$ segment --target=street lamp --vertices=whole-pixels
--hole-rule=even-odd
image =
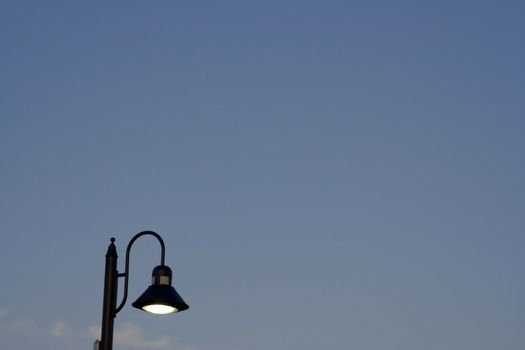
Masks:
[[[99,350],[112,350],[114,320],[117,314],[123,307],[127,300],[129,273],[129,256],[132,245],[139,237],[146,235],[154,236],[159,241],[161,248],[161,263],[153,269],[152,276],[152,283],[146,290],[132,305],[137,308],[146,311],[157,314],[165,314],[183,311],[190,308],[172,286],[172,272],[170,268],[164,264],[165,258],[165,246],[161,237],[156,233],[152,231],[144,231],[135,235],[128,244],[126,251],[125,273],[118,273],[117,268],[117,259],[118,257],[115,244],[115,238],[111,238],[111,242],[106,253],[103,309],[101,337],[99,345]],[[124,286],[123,299],[117,308],[116,304],[118,280],[119,277],[124,277]]]

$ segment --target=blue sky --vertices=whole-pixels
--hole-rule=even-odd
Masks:
[[[104,255],[111,236],[116,236],[122,271],[125,248],[132,235],[145,229],[159,232],[166,242],[166,262],[174,271],[174,284],[191,308],[180,314],[158,317],[125,306],[116,321],[115,350],[290,350],[294,349],[411,350],[520,350],[525,348],[524,212],[525,90],[525,4],[521,1],[268,1],[169,1],[139,2],[3,1],[0,5],[0,194],[2,241],[0,248],[0,339],[4,350],[91,349],[101,320]],[[160,262],[157,242],[147,236],[135,244],[131,256],[130,303],[148,286],[151,269]]]

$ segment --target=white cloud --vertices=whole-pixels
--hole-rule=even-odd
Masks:
[[[114,333],[114,342],[119,345],[137,349],[152,350],[193,350],[192,348],[186,347],[176,346],[174,339],[169,336],[164,336],[157,338],[147,338],[140,326],[132,324],[128,322],[124,322],[121,326],[116,326]],[[96,326],[91,326],[88,331],[89,335],[98,340],[100,336],[100,328]]]
[[[11,333],[17,333],[34,336],[43,336],[50,335],[54,337],[73,337],[70,326],[63,320],[56,321],[49,327],[37,322],[32,318],[28,317],[11,315],[6,308],[0,307],[0,331]]]
[[[10,314],[8,309],[0,306],[0,332],[5,332],[17,334],[30,335],[34,337],[51,337],[55,338],[61,342],[82,341],[89,337],[92,341],[96,339],[100,339],[100,326],[90,326],[87,332],[81,331],[77,328],[72,327],[66,320],[61,319],[57,320],[52,323],[47,325],[35,322],[32,318],[24,317],[16,317]],[[163,336],[155,338],[146,336],[140,326],[127,322],[125,322],[115,327],[114,338],[114,342],[123,347],[127,347],[142,350],[194,350],[193,348],[176,344],[174,339],[170,336]]]
[[[26,317],[14,319],[11,319],[4,317],[0,321],[0,331],[9,332],[18,332],[27,334],[30,333],[34,333],[37,329],[34,320]]]
[[[70,327],[66,322],[62,320],[59,320],[54,322],[49,330],[49,334],[54,337],[63,337],[69,335],[71,335],[71,331]]]
[[[166,336],[156,339],[146,339],[141,328],[139,326],[128,323],[123,323],[123,325],[117,329],[114,335],[115,342],[119,344],[137,348],[152,349],[166,349],[170,344],[170,337]]]
[[[100,327],[96,326],[90,326],[88,330],[88,335],[93,338],[95,339],[99,339],[100,335]]]

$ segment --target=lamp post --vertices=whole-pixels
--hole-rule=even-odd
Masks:
[[[161,248],[161,263],[153,269],[152,276],[152,283],[146,290],[132,305],[137,308],[146,311],[157,314],[165,314],[183,311],[190,308],[172,286],[172,272],[170,268],[164,264],[165,260],[165,246],[161,237],[156,233],[152,231],[142,231],[134,236],[128,244],[126,251],[125,272],[120,274],[117,270],[117,259],[118,257],[114,238],[112,238],[106,254],[104,288],[103,311],[102,321],[101,338],[99,345],[99,350],[112,350],[114,320],[117,314],[124,306],[127,300],[129,273],[129,260],[130,250],[134,242],[140,237],[146,235],[154,236],[159,241]],[[123,299],[120,304],[116,306],[118,278],[124,277],[124,286]]]

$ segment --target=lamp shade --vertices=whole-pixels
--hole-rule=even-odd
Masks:
[[[157,314],[165,314],[187,310],[189,307],[175,289],[171,286],[172,278],[172,271],[167,265],[159,265],[153,269],[152,276],[152,283],[140,297],[136,301],[132,303],[133,307]]]

